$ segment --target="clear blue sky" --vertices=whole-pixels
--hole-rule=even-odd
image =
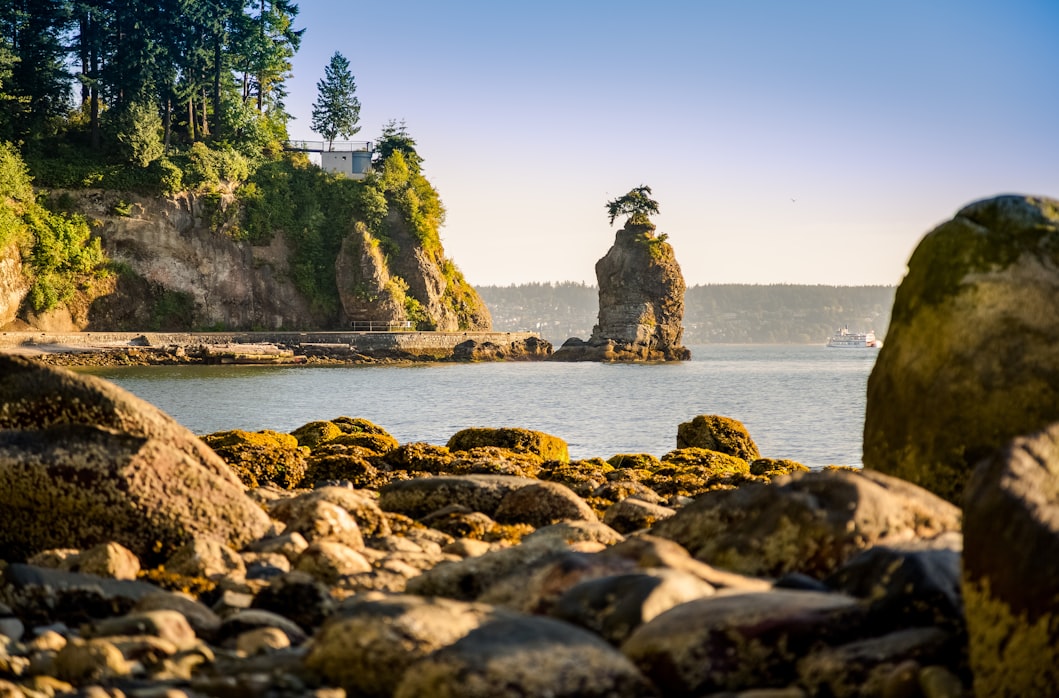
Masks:
[[[688,284],[729,283],[897,284],[918,239],[969,201],[1002,193],[1059,196],[1059,0],[660,0],[650,3],[615,0],[403,0],[399,3],[301,0],[297,26],[306,28],[289,87],[292,138],[317,138],[309,124],[317,84],[333,51],[349,58],[362,107],[359,139],[372,140],[388,119],[404,120],[449,213],[441,236],[447,252],[474,285],[572,280],[595,283],[594,265],[614,241],[603,205],[637,185],[649,184],[661,206],[657,227],[668,234]]]

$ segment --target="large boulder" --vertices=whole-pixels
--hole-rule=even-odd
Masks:
[[[613,246],[596,264],[596,273],[599,286],[599,307],[598,322],[587,342],[574,338],[569,340],[552,355],[552,359],[568,361],[669,361],[690,359],[690,351],[682,344],[685,283],[672,247],[663,236],[655,236],[655,226],[644,218],[634,216],[617,232]]]
[[[877,473],[835,470],[800,473],[782,477],[770,484],[748,484],[737,489],[706,492],[673,516],[655,524],[650,533],[678,542],[701,561],[747,575],[779,576],[795,572],[823,578],[857,553],[876,544],[931,537],[947,531],[960,530],[960,512],[956,507],[912,484]]]
[[[122,544],[145,561],[161,561],[195,537],[214,538],[238,549],[265,533],[270,525],[267,515],[249,498],[229,468],[197,438],[158,409],[107,382],[16,357],[0,356],[0,559],[23,560],[37,552],[54,548],[87,548],[110,541]]]
[[[958,502],[969,473],[977,462],[1015,436],[1032,433],[1059,419],[1059,229],[1059,200],[1018,196],[1003,196],[972,203],[924,237],[908,262],[908,272],[897,291],[888,334],[869,378],[864,433],[863,466],[915,482],[951,501]]]
[[[1059,684],[1059,488],[1059,423],[1037,434],[1017,438],[978,465],[967,485],[964,512],[963,596],[969,637],[970,658],[976,696],[1052,695]]]

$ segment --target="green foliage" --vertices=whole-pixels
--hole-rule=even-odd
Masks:
[[[0,199],[11,199],[17,202],[23,202],[32,201],[34,197],[32,183],[28,170],[20,154],[13,144],[6,142],[0,142]]]
[[[191,328],[195,315],[195,305],[193,297],[186,292],[163,289],[154,299],[151,310],[148,329],[155,331],[172,331]]]
[[[242,181],[249,177],[251,170],[250,163],[246,156],[231,148],[212,149],[202,142],[195,142],[189,150],[187,171],[188,182],[202,189],[210,189],[224,182]]]
[[[418,172],[423,161],[415,149],[416,143],[408,131],[404,120],[399,124],[394,120],[390,120],[384,126],[381,134],[375,145],[375,151],[374,162],[379,163],[385,163],[395,153],[401,153],[410,168]]]
[[[105,273],[107,259],[102,250],[99,239],[92,237],[87,221],[82,216],[51,213],[35,204],[22,217],[34,238],[27,258],[35,277],[29,294],[33,308],[40,313],[68,300],[76,289],[76,279],[92,273]]]
[[[367,179],[367,186],[376,186],[390,204],[396,207],[425,251],[439,255],[441,250],[439,228],[444,223],[445,212],[438,193],[401,150],[393,150],[381,164],[381,173],[378,179]]]
[[[328,142],[329,150],[337,135],[346,138],[360,131],[359,123],[360,103],[355,95],[356,87],[353,76],[349,69],[349,62],[340,52],[334,52],[325,71],[325,77],[317,83],[318,96],[312,107],[311,126],[313,130],[323,136]]]
[[[649,215],[659,213],[659,203],[649,197],[652,192],[650,186],[640,185],[622,196],[607,202],[606,206],[609,217],[609,222],[612,226],[616,218],[623,215],[629,216],[631,221],[635,223],[647,223]]]
[[[123,199],[121,199],[112,206],[111,213],[116,216],[127,217],[131,215],[132,209],[131,205]]]
[[[159,187],[159,192],[167,196],[171,196],[183,190],[183,171],[168,158],[163,157],[151,163],[152,175],[157,175],[157,179]]]
[[[126,108],[119,119],[117,139],[122,144],[124,153],[129,162],[141,168],[145,168],[164,154],[164,148],[161,137],[162,122],[157,110],[152,105],[137,101]]]

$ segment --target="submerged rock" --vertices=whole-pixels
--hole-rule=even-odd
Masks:
[[[896,292],[890,327],[869,379],[864,430],[863,466],[912,481],[956,503],[974,464],[1012,438],[1036,431],[1059,419],[1059,251],[1059,200],[1005,195],[971,204],[924,237],[908,262],[908,273]]]

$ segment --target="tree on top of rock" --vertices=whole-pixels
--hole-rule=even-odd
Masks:
[[[652,192],[650,186],[642,185],[631,190],[624,195],[608,202],[606,206],[609,216],[609,222],[612,226],[616,218],[622,215],[628,215],[632,223],[647,223],[649,214],[659,214],[659,206],[658,202],[649,197]]]
[[[356,86],[349,68],[349,60],[336,51],[325,69],[325,77],[317,83],[318,98],[313,105],[311,120],[312,129],[328,140],[329,151],[337,135],[347,138],[360,131],[359,123],[360,103],[355,94]]]

